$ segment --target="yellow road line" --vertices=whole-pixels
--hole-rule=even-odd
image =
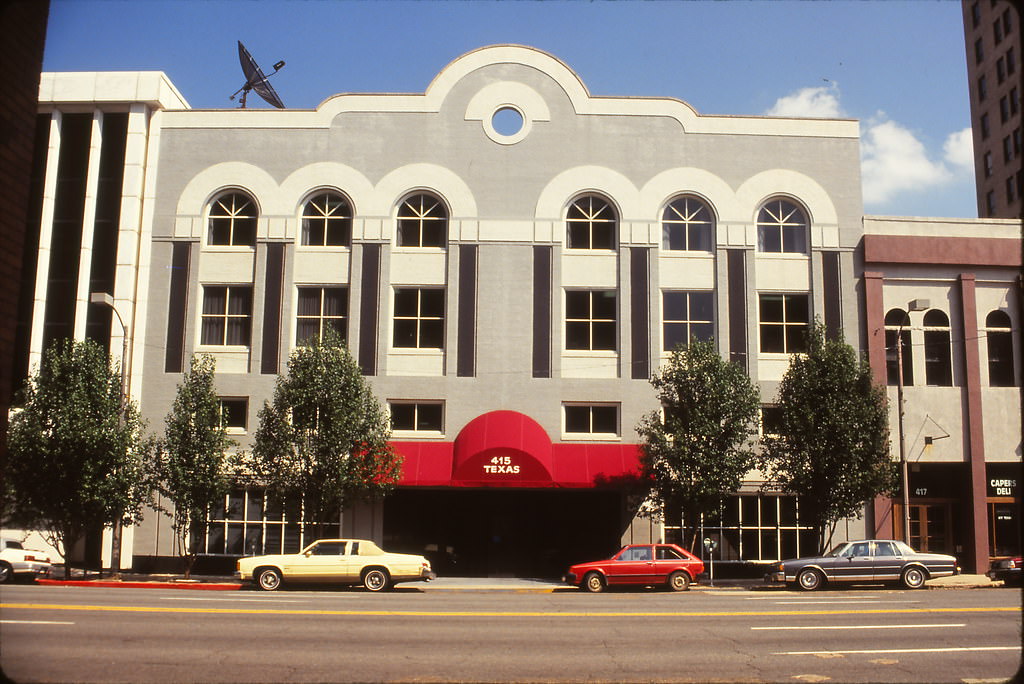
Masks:
[[[153,606],[113,606],[19,603],[0,603],[0,609],[17,609],[155,613],[192,613],[248,615],[314,615],[349,616],[437,617],[570,617],[574,618],[593,617],[674,617],[741,617],[764,616],[842,615],[947,613],[1010,612],[1020,613],[1019,607],[920,608],[897,608],[850,610],[771,611],[663,612],[603,612],[599,611],[561,612],[531,611],[416,611],[358,610],[274,609]]]

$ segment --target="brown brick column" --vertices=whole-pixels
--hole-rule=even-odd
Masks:
[[[974,273],[961,273],[959,277],[962,315],[961,327],[963,343],[964,375],[963,391],[965,400],[965,459],[969,463],[971,500],[970,505],[972,535],[968,565],[964,570],[970,573],[983,573],[988,570],[989,562],[986,492],[986,472],[981,392],[979,342],[977,323],[976,282]]]
[[[880,272],[865,272],[863,277],[865,288],[865,331],[867,342],[868,359],[876,382],[884,387],[887,381],[884,318],[884,305],[883,296],[884,274]],[[877,496],[871,504],[871,518],[868,522],[873,538],[894,538],[893,499],[885,496]]]

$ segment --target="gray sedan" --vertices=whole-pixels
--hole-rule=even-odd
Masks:
[[[775,565],[765,578],[769,582],[795,583],[802,590],[813,591],[828,583],[839,582],[862,583],[899,582],[908,589],[917,589],[923,587],[927,579],[949,576],[960,573],[956,558],[950,555],[918,552],[902,541],[886,540],[862,540],[842,543],[823,556],[786,560]]]

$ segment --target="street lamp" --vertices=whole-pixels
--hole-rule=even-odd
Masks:
[[[113,296],[106,292],[92,292],[90,296],[90,303],[105,306],[112,310],[122,328],[122,353],[120,362],[121,406],[121,419],[124,420],[129,398],[128,373],[128,367],[127,360],[129,344],[128,329],[115,304]],[[119,520],[114,520],[111,537],[111,569],[112,575],[117,576],[120,570],[122,534],[122,526]]]
[[[903,541],[910,544],[909,487],[908,465],[905,447],[904,416],[904,388],[903,375],[902,334],[904,325],[909,319],[909,311],[917,312],[927,310],[930,306],[929,300],[923,299],[915,299],[908,303],[908,312],[901,318],[896,337],[897,382],[898,424],[899,454],[900,458],[902,503],[901,519],[903,532]]]

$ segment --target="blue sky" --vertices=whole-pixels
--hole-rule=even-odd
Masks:
[[[968,93],[960,2],[953,1],[791,2],[570,1],[372,0],[52,0],[43,68],[48,71],[164,70],[193,108],[231,108],[238,104],[227,99],[243,82],[235,42],[241,39],[265,70],[282,58],[288,65],[271,80],[288,108],[312,108],[333,94],[345,92],[423,92],[440,69],[460,55],[487,44],[508,43],[531,45],[555,55],[575,71],[594,96],[673,96],[708,114],[836,116],[861,119],[865,212],[873,214],[976,217]],[[252,95],[249,106],[267,106]]]

